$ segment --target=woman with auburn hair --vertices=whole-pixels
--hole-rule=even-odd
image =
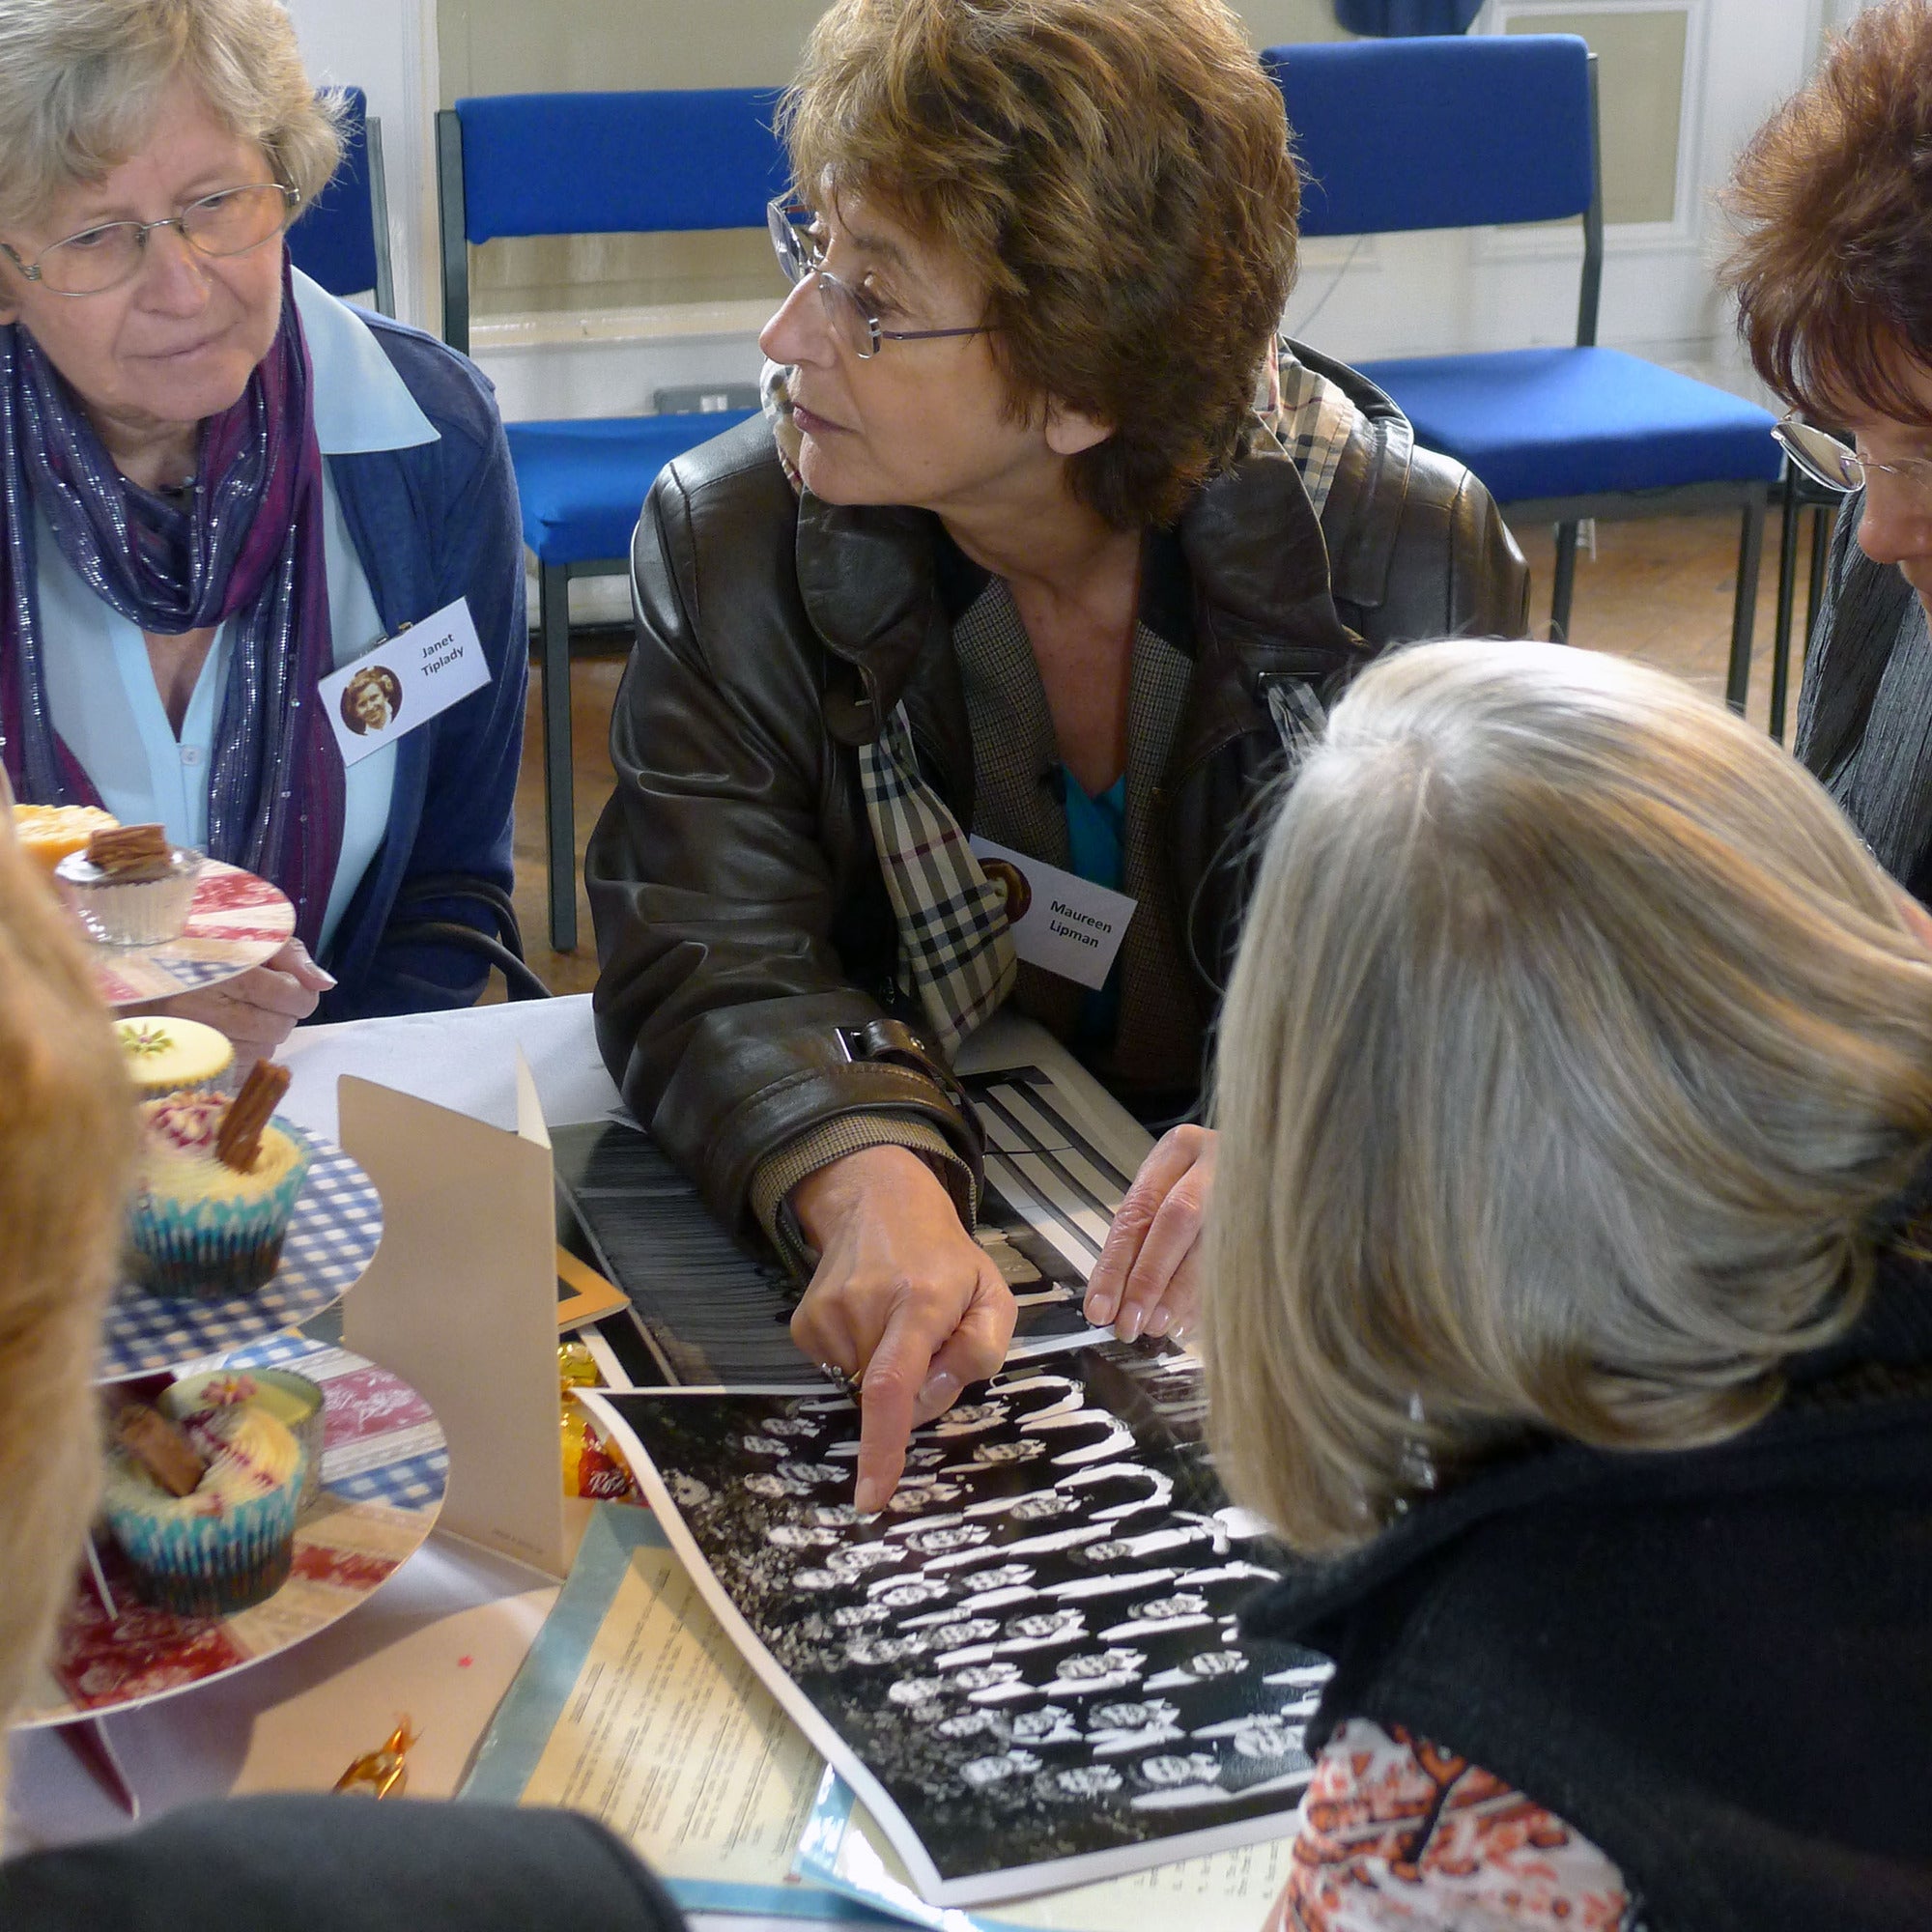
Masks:
[[[1338,1665],[1306,1734],[1317,1767],[1277,1926],[1346,1932],[1387,1925],[1918,1928],[1932,1922],[1932,1283],[1923,1215],[1932,1204],[1932,921],[1887,878],[1821,788],[1773,742],[1661,672],[1564,646],[1436,643],[1391,656],[1352,685],[1301,766],[1269,835],[1225,1009],[1215,1073],[1221,1150],[1202,1331],[1216,1468],[1306,1561],[1249,1608],[1248,1628],[1313,1645]]]
[[[316,96],[279,0],[0,0],[0,762],[24,802],[96,805],[270,879],[295,902],[296,939],[252,973],[165,1004],[229,1033],[243,1059],[272,1050],[319,1004],[326,1019],[463,1005],[482,990],[481,962],[459,947],[387,943],[392,911],[413,882],[469,879],[506,888],[526,667],[521,534],[508,449],[486,383],[468,362],[417,331],[348,308],[290,267],[282,236],[338,165],[337,104]],[[462,599],[491,671],[485,688],[346,768],[318,683],[384,639]],[[462,898],[438,898],[409,912],[464,919]]]
[[[1932,0],[1888,0],[1861,13],[1830,47],[1816,77],[1765,124],[1739,159],[1726,200],[1743,232],[1725,272],[1740,300],[1740,325],[1759,375],[1794,408],[1777,432],[1792,459],[1809,477],[1847,497],[1832,556],[1831,579],[1805,662],[1795,749],[1845,810],[1888,870],[1923,901],[1932,901],[1932,641],[1926,605],[1932,594]]]
[[[816,24],[782,116],[797,194],[770,211],[776,250],[793,290],[761,337],[771,363],[767,414],[668,466],[645,505],[633,552],[638,638],[611,726],[617,786],[591,839],[585,868],[603,964],[596,1008],[601,1047],[632,1108],[731,1228],[770,1237],[807,1286],[792,1331],[810,1356],[865,1379],[859,1505],[889,1496],[909,1431],[999,1364],[1014,1320],[1011,1296],[971,1234],[980,1177],[978,1128],[948,1068],[955,1043],[1007,1000],[1054,1028],[1112,1090],[1156,1122],[1189,1114],[1244,892],[1236,828],[1291,737],[1390,639],[1520,628],[1527,576],[1485,491],[1459,466],[1419,450],[1394,405],[1351,372],[1276,341],[1294,265],[1298,188],[1280,98],[1222,0],[838,0]],[[1212,1139],[1187,1124],[1159,1144],[1121,1213],[1088,1293],[1094,1319],[1158,1334],[1188,1315]],[[1095,887],[1134,901],[1118,958],[1097,986],[1055,974],[1008,918],[1003,866],[1033,869],[1032,903],[1094,914]],[[969,838],[1005,847],[989,877]]]
[[[76,942],[43,876],[21,853],[12,834],[7,782],[0,773],[0,1733],[45,1658],[57,1615],[80,1577],[81,1543],[99,1487],[99,1447],[93,1372],[103,1308],[116,1274],[135,1138],[133,1100],[124,1063]],[[593,1822],[568,1813],[417,1803],[274,1797],[195,1805],[123,1837],[26,1855],[0,1865],[0,1923],[10,1932],[152,1932],[180,1923],[184,1899],[217,1899],[226,1923],[324,1932],[509,1932],[564,1920],[621,1932],[674,1932],[683,1920],[624,1847]]]

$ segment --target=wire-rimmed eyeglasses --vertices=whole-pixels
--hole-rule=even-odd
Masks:
[[[299,206],[300,194],[286,185],[271,183],[238,185],[207,194],[182,208],[175,216],[152,222],[117,221],[98,224],[47,246],[33,262],[24,261],[11,245],[0,242],[0,247],[27,280],[41,284],[48,293],[70,298],[107,292],[134,277],[145,260],[149,237],[156,230],[173,227],[202,256],[217,259],[247,253],[283,232]]]
[[[810,276],[815,280],[833,334],[862,359],[871,359],[885,341],[902,342],[971,336],[994,331],[989,325],[916,330],[886,329],[854,289],[820,266],[820,249],[810,231],[816,217],[810,209],[781,197],[768,203],[768,224],[777,256],[789,281],[796,286]]]
[[[1878,462],[1861,455],[1854,447],[1814,425],[1802,421],[1794,411],[1776,423],[1771,433],[1805,476],[1836,494],[1851,494],[1864,487],[1871,473],[1894,477],[1932,505],[1932,459],[1911,459],[1894,463]]]

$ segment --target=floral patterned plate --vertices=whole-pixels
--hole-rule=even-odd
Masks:
[[[97,990],[110,1006],[126,1007],[219,983],[268,960],[294,934],[296,918],[291,902],[274,885],[238,867],[213,859],[204,861],[182,934],[170,941],[145,947],[90,946]]]
[[[79,1578],[49,1664],[27,1689],[17,1728],[57,1725],[149,1704],[239,1670],[320,1632],[364,1601],[428,1538],[440,1509],[447,1481],[447,1451],[442,1432],[426,1401],[403,1379],[344,1350],[295,1336],[284,1336],[186,1367],[278,1367],[305,1376],[324,1390],[326,1428],[322,1495],[298,1522],[293,1576],[263,1605],[225,1618],[188,1618],[136,1603],[120,1554],[103,1536],[100,1552],[118,1613],[110,1616],[90,1580]]]

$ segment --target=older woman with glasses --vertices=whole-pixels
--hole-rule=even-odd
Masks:
[[[1926,615],[1932,593],[1932,3],[1891,0],[1861,13],[1830,50],[1816,77],[1759,130],[1738,164],[1728,198],[1745,230],[1727,271],[1740,299],[1742,327],[1758,373],[1796,409],[1777,432],[1789,456],[1809,477],[1847,498],[1833,549],[1831,580],[1805,664],[1795,750],[1849,814],[1884,866],[1922,900],[1932,900],[1932,640]]]
[[[480,969],[464,950],[384,943],[393,909],[415,881],[506,886],[526,669],[520,527],[506,447],[487,386],[469,365],[417,332],[349,310],[289,268],[282,233],[329,178],[341,149],[332,106],[310,88],[286,13],[272,0],[0,0],[0,757],[23,802],[95,804],[274,880],[296,904],[298,940],[251,975],[173,1004],[226,1030],[245,1051],[268,1052],[319,1003],[328,1017],[465,1003],[480,989]],[[317,684],[400,630],[460,602],[480,637],[487,686],[348,766]],[[461,918],[460,901],[412,906]]]
[[[856,1500],[873,1509],[892,1492],[908,1431],[999,1363],[1014,1320],[1013,1298],[972,1235],[980,1177],[979,1130],[949,1071],[953,1045],[1010,996],[1151,1122],[1187,1118],[1243,900],[1242,814],[1331,695],[1392,638],[1519,629],[1527,580],[1491,500],[1462,468],[1417,450],[1400,412],[1352,372],[1276,343],[1294,266],[1297,187],[1280,99],[1221,0],[837,0],[815,27],[782,117],[797,192],[771,219],[792,294],[766,327],[769,413],[669,466],[645,505],[633,551],[639,636],[611,725],[617,781],[585,861],[603,964],[596,1004],[602,1048],[632,1107],[731,1227],[774,1240],[807,1286],[792,1334],[812,1358],[863,1378],[866,1424]],[[1186,1320],[1214,1143],[1187,1124],[1161,1142],[1121,1215],[1088,1294],[1093,1318],[1158,1333]],[[1084,961],[1132,902],[1113,963]]]

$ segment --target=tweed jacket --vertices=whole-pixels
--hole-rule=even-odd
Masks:
[[[857,752],[903,701],[923,771],[963,827],[975,827],[975,752],[952,629],[983,582],[923,510],[833,506],[792,490],[764,421],[753,419],[667,467],[646,501],[632,550],[638,637],[611,720],[616,787],[591,838],[584,867],[603,967],[594,1003],[600,1047],[629,1104],[727,1225],[751,1233],[753,1178],[768,1157],[841,1115],[895,1116],[979,1164],[974,1126],[931,1072],[878,1044],[880,1020],[917,1020],[894,983],[898,940],[860,791]],[[1266,690],[1286,678],[1331,696],[1388,642],[1455,634],[1518,634],[1528,590],[1522,559],[1486,491],[1459,465],[1416,448],[1408,422],[1386,397],[1353,373],[1298,351],[1306,363],[1345,387],[1359,414],[1317,520],[1294,465],[1276,450],[1243,458],[1198,492],[1173,530],[1151,536],[1141,616],[1192,665],[1158,791],[1157,844],[1194,994],[1186,1085],[1195,1086],[1247,887],[1231,837],[1283,761]],[[1132,1098],[1131,1042],[1123,1041],[1110,1083]]]

